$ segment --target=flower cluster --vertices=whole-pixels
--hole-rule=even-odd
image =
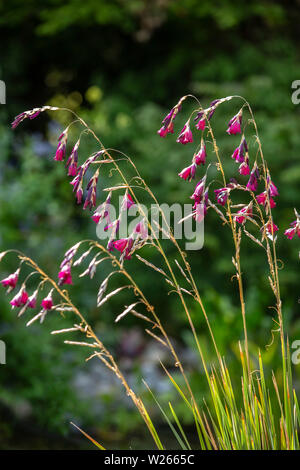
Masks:
[[[297,219],[290,224],[290,228],[286,229],[284,233],[286,237],[290,240],[293,239],[296,234],[297,234],[298,238],[300,238],[300,216],[296,210],[295,208],[294,211]]]
[[[10,302],[12,308],[16,308],[20,309],[18,316],[23,314],[27,308],[35,309],[37,305],[37,300],[38,290],[34,291],[30,297],[26,289],[25,283],[23,283],[19,290]],[[19,279],[20,269],[19,267],[16,272],[11,274],[6,278],[0,281],[3,287],[7,288],[7,293],[12,292],[16,287]],[[45,317],[46,313],[52,309],[53,305],[52,294],[51,290],[47,296],[41,300],[41,306],[42,310],[34,319],[40,318],[41,323]]]
[[[259,168],[256,160],[250,168],[250,162],[248,145],[242,129],[243,113],[243,107],[229,121],[226,132],[230,135],[242,134],[241,139],[239,144],[232,153],[232,159],[239,165],[238,171],[241,176],[249,176],[246,184],[238,184],[235,179],[231,178],[229,183],[226,184],[224,176],[224,186],[214,190],[215,197],[217,203],[224,207],[231,204],[229,197],[232,190],[237,189],[251,192],[254,199],[258,204],[263,206],[269,219],[261,229],[269,238],[273,239],[274,233],[278,231],[278,226],[274,224],[269,211],[276,206],[274,198],[279,195],[278,189],[271,180],[268,170],[264,171],[263,178],[266,183],[266,189],[261,194],[255,195],[258,189],[261,177]],[[227,98],[217,99],[210,103],[210,107],[205,110],[198,110],[194,119],[196,129],[202,131],[201,142],[198,149],[194,154],[190,165],[181,170],[178,175],[184,180],[190,182],[196,177],[197,169],[200,165],[205,165],[207,156],[204,132],[207,127],[210,133],[211,131],[209,123],[218,105],[233,98],[228,96]],[[206,187],[206,173],[198,182],[191,197],[195,202],[193,208],[193,215],[200,220],[206,215],[209,206],[214,207],[208,197],[208,187]],[[240,208],[233,217],[236,223],[243,224],[249,219],[253,222],[253,209],[254,211],[253,199],[247,204],[239,205]],[[186,122],[177,139],[178,143],[185,144],[194,142],[193,134],[190,125],[190,117]],[[173,121],[178,112],[185,97],[179,101],[180,106],[176,105],[170,112],[164,120],[165,127],[158,132],[161,136],[165,137],[167,127],[171,125],[173,129],[169,132],[174,132]],[[295,222],[286,234],[291,237],[297,232],[299,224]],[[200,208],[202,209],[202,216],[199,218]],[[220,169],[220,164],[216,163],[217,168]]]

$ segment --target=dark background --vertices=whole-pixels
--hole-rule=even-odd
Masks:
[[[12,1],[0,1],[0,78],[6,82],[8,102],[0,108],[0,249],[18,248],[32,256],[54,278],[64,252],[81,238],[95,238],[95,226],[75,203],[63,167],[53,162],[56,140],[67,118],[53,113],[23,124],[14,133],[9,125],[15,115],[27,109],[47,104],[71,108],[85,118],[107,146],[120,149],[129,154],[161,202],[187,202],[190,189],[178,179],[177,173],[188,164],[192,149],[175,143],[175,138],[160,139],[156,132],[163,117],[182,95],[193,92],[205,106],[213,99],[229,95],[244,95],[252,105],[273,179],[281,191],[273,217],[281,230],[278,237],[279,256],[285,268],[280,273],[285,320],[292,340],[299,338],[300,330],[298,298],[299,288],[298,239],[287,243],[282,232],[293,219],[293,207],[297,207],[299,198],[300,162],[299,107],[291,102],[292,82],[300,78],[299,47],[299,1],[260,1],[134,0],[44,0]],[[10,309],[3,290],[0,302],[1,315],[0,336],[7,344],[7,364],[0,367],[0,448],[80,448],[89,445],[71,430],[69,422],[73,420],[92,433],[108,447],[143,447],[148,437],[137,414],[116,382],[96,363],[85,364],[85,352],[65,347],[61,337],[50,336],[49,332],[62,326],[61,319],[52,317],[43,327],[35,326],[30,329]],[[237,341],[242,338],[242,326],[231,261],[233,250],[230,234],[210,211],[205,223],[205,245],[202,251],[190,254],[190,260],[220,347],[238,384],[240,371],[237,361]],[[157,345],[145,337],[142,323],[129,319],[117,326],[112,322],[128,299],[125,294],[109,304],[100,313],[95,307],[95,297],[103,272],[93,282],[79,281],[69,290],[80,308],[84,309],[101,338],[116,354],[130,381],[141,394],[146,395],[140,378],[145,376],[162,402],[176,401],[174,393],[157,364],[157,353],[162,354]],[[265,275],[267,267],[262,254],[252,243],[243,244],[243,269],[247,274],[245,290],[251,351],[255,354],[261,347],[266,365],[280,376],[277,341],[267,351],[264,346],[271,341],[273,299]],[[189,370],[193,384],[200,397],[207,392],[198,361],[193,351],[191,335],[185,317],[174,295],[168,296],[159,276],[133,260],[132,267],[141,285],[157,307]],[[225,134],[227,121],[239,108],[239,102],[225,105],[214,118],[217,139],[229,170],[234,168],[231,158],[233,140]],[[208,362],[215,360],[200,311],[194,306],[190,306]],[[10,254],[1,264],[2,279],[16,268],[16,262]],[[150,411],[164,432],[161,416],[150,399]],[[176,125],[179,132],[190,108],[188,103]],[[90,144],[84,141],[80,150],[82,156],[88,156]],[[189,427],[189,419],[178,402],[178,413]],[[297,388],[300,372],[295,366]]]

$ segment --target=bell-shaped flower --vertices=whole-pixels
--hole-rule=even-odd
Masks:
[[[9,276],[1,281],[1,283],[5,288],[9,288],[7,290],[7,292],[11,292],[16,286],[18,281],[20,269],[19,268],[15,271],[16,272],[9,275]]]
[[[184,126],[179,136],[176,141],[185,145],[185,144],[193,142],[193,136],[190,128],[189,121],[189,119]]]
[[[72,281],[71,268],[70,264],[65,264],[61,269],[58,274],[59,281],[58,283],[59,285],[68,284],[72,284]]]
[[[24,286],[22,286],[20,290],[16,295],[10,302],[13,308],[16,307],[21,307],[21,306],[26,304],[28,300],[28,294],[26,291]]]
[[[66,151],[66,146],[68,134],[68,129],[66,129],[60,136],[58,140],[58,144],[54,158],[54,160],[58,161],[62,161],[65,157]]]
[[[251,172],[250,175],[249,180],[246,186],[247,189],[251,191],[256,192],[258,184],[259,174],[259,173],[256,162],[255,162]]]
[[[74,146],[72,151],[67,161],[66,166],[67,168],[68,166],[68,176],[72,176],[75,177],[77,173],[78,169],[77,167],[78,161],[78,149],[80,141],[79,139]]]
[[[223,206],[225,206],[226,203],[228,199],[229,194],[231,189],[227,187],[224,187],[216,190],[214,190],[216,199],[219,204]]]
[[[178,174],[182,179],[190,181],[195,178],[196,169],[197,167],[195,163],[193,163],[193,164],[185,168]]]
[[[252,201],[251,203],[239,210],[235,216],[234,217],[237,223],[241,224],[247,220],[247,218],[252,216],[253,215],[252,206]]]
[[[241,132],[242,113],[240,112],[232,118],[229,122],[228,124],[228,128],[226,132],[230,135],[234,135],[242,133]]]
[[[202,140],[201,147],[198,153],[194,155],[193,160],[196,164],[197,165],[204,165],[206,160],[206,146],[204,142]]]

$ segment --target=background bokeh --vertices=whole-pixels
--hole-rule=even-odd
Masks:
[[[117,148],[129,154],[161,203],[188,202],[190,187],[179,180],[177,174],[190,160],[192,147],[177,145],[173,136],[161,140],[156,133],[165,114],[183,94],[194,93],[205,106],[213,99],[229,95],[243,95],[252,105],[273,179],[281,191],[274,217],[281,230],[278,237],[279,255],[284,267],[280,273],[284,312],[291,339],[300,338],[299,303],[299,243],[285,241],[283,231],[293,219],[293,207],[299,207],[300,161],[299,107],[291,102],[292,82],[300,78],[299,1],[235,0],[216,1],[178,0],[82,0],[0,1],[0,77],[7,86],[7,104],[0,107],[0,249],[17,248],[29,254],[50,274],[55,276],[63,253],[80,239],[96,237],[94,224],[75,202],[62,165],[53,162],[56,140],[66,121],[66,115],[45,114],[33,121],[25,122],[14,132],[9,128],[13,117],[24,110],[46,104],[71,108],[85,119],[108,147]],[[117,383],[97,362],[85,363],[86,352],[64,346],[61,337],[48,335],[62,324],[62,318],[51,317],[44,325],[27,329],[23,320],[18,320],[2,290],[0,301],[0,338],[7,343],[7,364],[0,367],[0,448],[83,448],[90,445],[69,427],[71,419],[89,431],[109,448],[152,446],[140,420]],[[114,300],[99,313],[95,306],[97,287],[107,272],[105,267],[92,282],[81,280],[69,289],[75,301],[85,312],[102,339],[116,354],[131,383],[143,396],[147,395],[140,378],[145,377],[162,402],[177,401],[157,362],[157,356],[169,360],[155,342],[145,337],[142,323],[128,319],[116,327],[113,321],[127,299],[126,294]],[[220,347],[238,384],[237,340],[242,339],[242,326],[231,261],[233,249],[230,235],[210,211],[205,223],[205,243],[203,251],[189,253],[190,260]],[[274,311],[269,308],[273,301],[267,281],[265,259],[252,242],[243,243],[243,271],[247,272],[246,295],[250,345],[253,354],[261,347],[267,366],[281,376],[276,334],[274,345],[266,351],[265,345],[271,341]],[[159,311],[187,366],[200,400],[206,389],[185,317],[174,294],[169,296],[159,277],[133,259],[131,269]],[[213,119],[217,140],[229,172],[236,168],[230,157],[236,140],[225,133],[227,121],[240,107],[238,101],[228,103],[218,110]],[[208,361],[215,360],[200,311],[190,306]],[[1,263],[1,279],[15,269],[16,262],[11,255]],[[165,438],[169,439],[156,406],[149,398],[149,407]],[[190,101],[176,121],[176,131],[180,130],[192,106]],[[92,143],[84,138],[80,147],[80,158],[88,156]],[[178,402],[177,411],[188,427],[190,420]],[[255,152],[255,143],[249,132],[250,154]],[[112,184],[107,174],[101,181],[102,187]],[[294,368],[297,388],[300,376],[299,366]],[[151,251],[145,252],[156,263],[161,262]],[[208,158],[213,157],[212,148],[208,145]]]

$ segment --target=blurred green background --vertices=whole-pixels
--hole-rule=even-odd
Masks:
[[[280,274],[285,317],[291,340],[300,338],[298,239],[287,243],[282,232],[293,219],[293,207],[299,207],[300,151],[299,107],[291,102],[292,82],[300,78],[299,1],[250,1],[144,0],[53,0],[1,1],[0,5],[0,78],[6,82],[7,104],[0,107],[0,250],[16,247],[29,254],[54,278],[64,252],[81,238],[96,238],[95,225],[75,202],[63,166],[53,162],[56,140],[67,118],[53,113],[23,124],[14,132],[9,128],[13,117],[22,111],[46,104],[65,106],[79,113],[99,135],[106,146],[120,149],[130,155],[160,201],[188,203],[191,186],[179,180],[177,173],[189,163],[194,147],[177,145],[173,136],[161,140],[156,133],[164,116],[183,94],[194,93],[205,106],[213,99],[235,94],[243,95],[252,105],[273,179],[281,193],[273,216],[279,226],[278,249],[284,268]],[[109,448],[141,448],[152,445],[140,419],[116,381],[95,360],[85,364],[86,351],[65,347],[61,337],[49,336],[50,331],[62,326],[62,318],[52,316],[44,325],[28,329],[10,308],[2,288],[0,337],[7,344],[7,364],[0,367],[0,448],[84,448],[90,445],[70,428],[71,419],[89,431]],[[145,377],[163,404],[177,399],[156,360],[159,354],[167,365],[169,360],[158,346],[145,335],[142,323],[128,318],[117,327],[113,321],[128,298],[127,294],[115,299],[99,313],[95,305],[97,288],[109,268],[103,268],[92,282],[78,279],[70,291],[75,301],[86,313],[104,343],[114,351],[130,381],[139,393],[146,395],[140,378]],[[189,258],[220,347],[238,384],[237,340],[242,339],[242,326],[231,261],[233,250],[230,234],[210,211],[205,222],[205,244],[202,251],[189,253]],[[265,347],[271,340],[273,298],[266,279],[266,261],[253,243],[245,241],[242,248],[249,332],[251,350],[255,354],[259,346],[263,350],[267,366],[281,376],[276,334],[274,345],[266,351]],[[130,269],[138,276],[140,284],[156,306],[187,367],[200,401],[206,389],[185,317],[174,295],[168,296],[159,276],[133,259]],[[227,121],[240,107],[238,102],[231,102],[218,110],[213,119],[217,140],[229,172],[236,169],[230,156],[238,141],[225,133]],[[190,306],[208,361],[215,360],[201,313],[196,307]],[[1,279],[16,268],[16,262],[11,255],[1,262]],[[180,130],[191,108],[190,102],[184,108],[176,123],[176,132]],[[83,139],[79,153],[81,160],[90,154],[91,141]],[[178,402],[176,409],[188,427],[192,420]],[[149,399],[150,410],[158,424],[163,421],[154,403]],[[154,264],[161,263],[157,255],[144,251],[141,256],[152,256]],[[250,155],[255,153],[254,140],[249,133]],[[300,378],[299,367],[294,366],[296,388]],[[106,175],[101,181],[102,187],[112,184]],[[208,161],[213,149],[208,144]]]

